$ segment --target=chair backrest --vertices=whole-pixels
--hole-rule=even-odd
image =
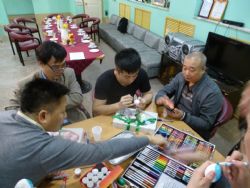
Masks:
[[[17,17],[13,19],[13,22],[17,24],[21,24],[20,23],[26,26],[26,23],[36,23],[34,19],[25,18],[21,17]]]
[[[233,108],[231,104],[226,98],[227,97],[223,96],[223,105],[221,111],[218,116],[218,117],[210,134],[210,138],[213,137],[216,132],[218,128],[231,119],[233,114]]]
[[[81,24],[85,24],[83,25],[87,24],[91,29],[91,32],[96,32],[100,29],[99,28],[100,19],[96,17],[91,17],[89,18],[85,18]],[[88,24],[89,22],[90,24],[91,25]]]
[[[82,22],[84,18],[88,18],[91,17],[87,14],[78,14],[74,16],[73,15],[72,19],[76,19],[81,18],[81,20]]]
[[[10,32],[9,34],[11,39],[13,39],[13,41],[22,42],[26,41],[33,40],[33,37],[31,35],[27,34],[22,34],[14,32]]]

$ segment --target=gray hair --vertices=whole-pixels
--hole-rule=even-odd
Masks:
[[[185,56],[185,58],[195,60],[193,61],[197,61],[200,62],[201,66],[201,67],[205,69],[206,67],[207,58],[206,57],[202,52],[193,52]]]

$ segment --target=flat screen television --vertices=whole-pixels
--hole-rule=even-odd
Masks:
[[[205,47],[204,52],[207,58],[208,74],[212,70],[217,74],[218,78],[225,80],[232,81],[232,83],[243,84],[250,79],[250,45],[244,43],[224,36],[211,32],[209,32]]]

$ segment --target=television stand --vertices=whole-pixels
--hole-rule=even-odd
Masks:
[[[208,68],[207,71],[207,72],[211,78],[215,81],[221,90],[222,92],[230,102],[232,104],[233,108],[233,109],[237,109],[238,104],[240,99],[241,93],[243,89],[243,87],[242,83],[238,82],[237,81],[224,76],[224,75],[213,70]]]

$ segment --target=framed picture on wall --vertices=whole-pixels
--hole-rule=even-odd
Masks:
[[[226,8],[227,4],[228,4],[228,0],[215,0],[211,11],[209,17],[209,19],[220,21],[221,20]]]
[[[213,0],[203,0],[203,2],[200,9],[199,14],[198,16],[201,17],[208,18],[214,2]]]
[[[164,7],[167,0],[153,0],[151,1],[153,5],[161,6]]]

